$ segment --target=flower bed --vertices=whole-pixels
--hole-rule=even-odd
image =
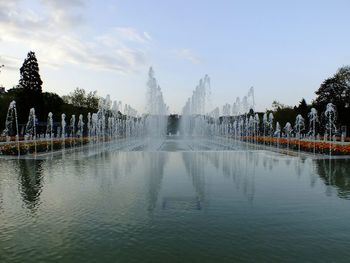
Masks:
[[[263,144],[277,146],[291,149],[292,150],[299,150],[309,152],[314,152],[320,154],[329,154],[331,148],[331,155],[350,155],[350,143],[331,142],[325,141],[300,140],[299,139],[291,138],[290,139],[284,138],[269,137],[257,136],[258,137],[245,136],[241,139],[246,142],[254,142],[259,144]]]
[[[17,156],[19,150],[20,155],[49,152],[66,148],[78,147],[86,144],[89,142],[88,138],[67,138],[65,139],[59,139],[47,140],[29,141],[30,142],[21,141],[17,142],[13,141],[4,144],[0,144],[0,155],[8,155]]]

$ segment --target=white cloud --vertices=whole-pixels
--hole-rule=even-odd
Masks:
[[[183,49],[179,50],[175,50],[174,52],[177,57],[183,59],[187,60],[194,64],[199,64],[201,63],[201,59],[197,56],[189,49]]]
[[[147,45],[151,41],[151,37],[145,32],[140,32],[134,28],[126,27],[118,27],[110,29],[98,35],[94,35],[86,37],[79,33],[80,27],[85,21],[81,14],[84,10],[84,5],[83,1],[77,0],[65,0],[61,1],[51,0],[42,0],[38,2],[39,6],[35,9],[24,9],[20,0],[5,2],[0,1],[0,42],[9,43],[16,43],[30,50],[36,51],[39,55],[38,59],[45,64],[55,67],[59,67],[68,63],[80,65],[86,67],[100,69],[117,71],[122,73],[126,73],[136,71],[146,63],[146,57]]]
[[[0,65],[4,65],[4,70],[14,70],[18,71],[19,68],[21,64],[21,60],[20,60],[17,58],[9,56],[0,56]]]

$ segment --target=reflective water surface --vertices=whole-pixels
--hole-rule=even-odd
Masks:
[[[162,151],[105,151],[95,155],[80,157],[72,154],[50,160],[0,160],[0,262],[228,262],[350,262],[350,159],[318,160],[286,156],[271,152],[239,149],[227,151],[190,151],[185,147],[169,141],[162,145]],[[172,149],[183,151],[166,151]]]

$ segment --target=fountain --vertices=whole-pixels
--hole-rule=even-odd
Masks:
[[[47,144],[46,151],[53,151],[56,145],[53,139],[59,140],[63,149],[82,145],[88,143],[91,148],[102,146],[123,145],[131,148],[135,144],[148,142],[151,147],[157,142],[164,141],[167,134],[169,109],[164,101],[163,94],[152,68],[150,68],[148,74],[145,114],[140,115],[130,104],[124,104],[120,101],[112,101],[109,95],[99,99],[97,112],[87,114],[85,124],[83,115],[78,113],[72,115],[66,124],[66,115],[62,112],[60,124],[55,128],[52,113],[48,113],[46,128],[46,132],[36,135],[36,118],[34,108],[30,110],[27,124],[24,131],[25,146],[31,150],[31,145],[35,145],[33,153],[37,153],[37,144]],[[316,150],[316,125],[319,120],[317,110],[312,108],[308,115],[309,121],[309,132],[303,136],[302,132],[305,128],[305,120],[300,114],[296,117],[294,127],[288,122],[281,129],[281,123],[275,120],[272,112],[259,113],[255,111],[254,87],[250,88],[245,96],[236,98],[232,104],[226,103],[221,107],[212,108],[211,101],[211,87],[209,75],[205,75],[194,89],[192,95],[186,102],[182,110],[182,115],[175,118],[179,124],[177,130],[169,135],[180,134],[187,139],[200,139],[201,143],[214,142],[229,147],[233,145],[240,148],[240,142],[247,142],[246,146],[261,144],[272,146],[279,148],[284,147],[300,150],[303,140],[314,142],[314,154]],[[18,154],[21,152],[19,138],[18,124],[16,118],[16,104],[13,100],[9,106],[4,130],[2,134],[6,137],[7,142],[11,143],[11,136],[16,136]],[[326,121],[324,139],[329,141],[331,155],[335,139],[336,128],[335,124],[336,118],[335,106],[329,103],[324,114]],[[70,143],[65,145],[68,138]],[[290,139],[295,136],[295,140]],[[39,147],[42,152],[43,147]]]
[[[316,124],[318,121],[318,114],[316,109],[315,108],[311,108],[310,112],[308,113],[309,123],[310,131],[309,129],[309,134],[311,134],[313,140],[317,139],[316,138]]]
[[[259,127],[260,121],[259,114],[256,113],[254,118],[254,122],[255,128],[254,127],[255,132],[254,130],[255,138],[255,143],[257,143],[257,138],[259,135]]]
[[[16,102],[14,101],[12,101],[9,105],[6,117],[5,126],[5,128],[2,134],[2,136],[5,136],[7,142],[10,142],[11,140],[11,136],[15,135],[15,140],[17,145],[17,149],[18,155],[20,155],[19,138],[18,124],[17,115]]]
[[[269,134],[272,138],[274,130],[273,125],[274,117],[272,112],[270,112],[269,115],[268,125],[269,129]]]
[[[51,151],[53,151],[53,115],[50,111],[48,114],[47,125],[46,132],[46,136],[45,136],[47,141],[50,141],[51,148],[50,146]],[[48,148],[48,145],[47,146]]]
[[[279,141],[281,133],[281,128],[279,123],[277,120],[276,124],[276,128],[274,134],[275,137],[277,137],[277,148],[279,148]]]
[[[296,118],[295,125],[294,127],[296,132],[296,136],[298,140],[298,151],[300,154],[300,144],[301,136],[301,132],[304,128],[305,124],[304,118],[300,115],[302,114],[298,114]]]
[[[316,124],[318,121],[318,114],[316,109],[315,108],[311,108],[311,110],[308,114],[309,120],[309,136],[311,133],[311,137],[313,141],[313,151],[315,155],[316,149]]]
[[[33,141],[34,143],[34,152],[35,156],[37,152],[36,129],[36,120],[35,109],[33,108],[31,108],[29,114],[28,121],[26,125],[25,132],[25,141]]]
[[[293,132],[292,126],[290,122],[287,122],[284,128],[284,131],[286,135],[287,139],[287,150],[289,150],[290,136],[291,138],[292,130]]]
[[[166,135],[167,121],[167,117],[169,109],[168,108],[164,101],[162,92],[160,87],[157,82],[152,66],[149,70],[148,76],[149,78],[147,84],[147,88],[148,88],[146,96],[146,114],[144,115],[146,128],[148,137],[158,138],[162,138]]]
[[[66,148],[65,147],[65,135],[66,123],[65,119],[66,115],[64,113],[62,114],[61,115],[61,133],[62,145],[62,149]]]
[[[78,137],[80,142],[80,146],[84,145],[83,144],[84,129],[84,125],[83,116],[81,113],[79,116],[77,127],[77,137]]]
[[[91,113],[89,112],[87,116],[87,120],[88,120],[87,124],[88,136],[88,140],[90,143],[91,135]]]
[[[330,148],[329,151],[330,157],[332,153],[332,142],[331,144],[332,138],[332,134],[336,132],[337,132],[336,125],[335,126],[336,118],[336,112],[335,105],[331,103],[328,103],[326,107],[326,110],[324,114],[326,119],[326,129],[325,134],[328,134],[330,143],[329,144]]]
[[[263,135],[265,139],[266,134],[266,130],[268,126],[269,122],[268,123],[267,113],[264,113],[263,118]],[[265,141],[264,142],[265,144]]]
[[[75,135],[76,137],[75,130],[75,125],[76,119],[75,121],[75,117],[74,113],[71,117],[70,122],[70,127],[69,125],[70,131],[70,144],[71,148],[73,146],[74,148],[75,144]]]

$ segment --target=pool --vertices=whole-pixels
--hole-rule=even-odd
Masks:
[[[228,144],[223,141],[172,139],[154,141],[135,141],[120,147],[107,147],[62,153],[51,158],[21,159],[0,159],[0,262],[222,262],[350,262],[350,160],[290,156],[248,147],[243,144]]]

